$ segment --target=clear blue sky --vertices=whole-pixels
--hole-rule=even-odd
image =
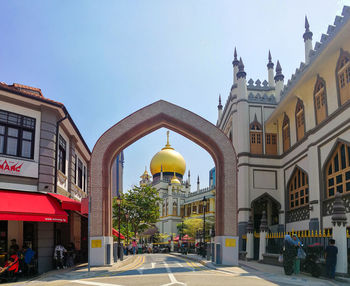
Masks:
[[[159,99],[163,99],[184,107],[215,123],[217,116],[218,93],[221,93],[225,103],[232,83],[232,63],[234,45],[244,62],[248,78],[266,80],[267,53],[270,48],[274,62],[279,59],[287,81],[304,58],[304,45],[302,35],[304,31],[304,16],[308,16],[315,43],[333,22],[336,15],[341,13],[343,4],[350,5],[350,0],[305,0],[283,1],[279,0],[231,1],[194,1],[189,0],[179,1],[135,1],[87,1],[69,0],[52,1],[0,0],[0,80],[9,84],[16,82],[41,88],[45,96],[64,103],[91,149],[101,134],[108,128],[129,114]],[[153,156],[165,143],[165,130],[160,130],[145,137],[125,150],[125,189],[136,183]],[[208,153],[186,139],[172,134],[171,143],[184,156],[192,175],[192,184],[195,185],[195,176],[200,175],[203,187],[208,184],[208,171],[214,164]]]

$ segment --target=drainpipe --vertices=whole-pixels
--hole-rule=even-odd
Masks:
[[[65,116],[56,122],[56,135],[55,158],[55,174],[54,189],[54,193],[57,193],[57,169],[58,153],[58,149],[59,139],[58,141],[59,133],[59,129],[60,123],[64,120],[68,118],[68,114],[66,113],[65,112]]]

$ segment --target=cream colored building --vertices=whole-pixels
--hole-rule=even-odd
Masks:
[[[140,185],[151,185],[158,190],[160,198],[162,199],[160,206],[160,218],[156,225],[160,233],[174,234],[178,234],[177,224],[181,223],[182,219],[194,217],[202,218],[204,213],[203,198],[207,199],[206,213],[206,218],[215,217],[215,186],[211,177],[209,187],[200,189],[199,176],[197,179],[197,186],[196,191],[191,192],[190,171],[188,171],[187,179],[185,181],[184,176],[186,169],[186,163],[182,155],[176,151],[169,143],[169,130],[168,133],[167,143],[152,159],[150,164],[151,176],[146,169],[141,178]]]
[[[217,125],[231,139],[238,155],[238,202],[239,234],[241,238],[246,232],[246,228],[249,217],[253,219],[255,230],[259,228],[262,211],[266,209],[269,228],[271,231],[314,230],[331,228],[331,214],[335,193],[342,192],[347,211],[348,227],[350,223],[350,109],[350,7],[344,7],[342,15],[336,17],[334,23],[328,26],[328,30],[312,48],[312,33],[307,19],[305,19],[305,32],[303,36],[305,48],[305,62],[301,63],[289,80],[285,83],[280,64],[278,60],[275,71],[270,52],[268,57],[267,72],[267,80],[246,81],[246,74],[242,60],[238,60],[236,50],[233,63],[233,84],[224,108],[219,100]]]

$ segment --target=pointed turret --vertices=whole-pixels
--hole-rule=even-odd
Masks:
[[[275,86],[274,77],[274,72],[273,67],[274,69],[274,63],[272,62],[272,58],[270,50],[269,49],[268,58],[268,62],[267,66],[268,70],[268,82],[270,87],[274,87]]]
[[[310,60],[310,52],[312,49],[312,39],[313,33],[309,30],[310,26],[306,15],[305,18],[305,32],[303,35],[305,47],[305,63],[308,64]]]
[[[188,182],[190,186],[191,184],[191,183],[190,180],[191,182],[190,177],[190,170],[188,170]]]
[[[239,62],[237,56],[237,51],[235,46],[234,53],[234,59],[232,63],[233,67],[233,83],[234,85],[237,81],[237,75]]]
[[[222,115],[222,109],[223,107],[221,101],[221,96],[219,93],[219,103],[217,107],[218,109],[218,123],[221,119]]]
[[[244,70],[244,65],[241,57],[238,65],[238,68],[237,79],[244,78],[246,78],[246,72]]]
[[[246,78],[246,73],[244,69],[244,66],[242,58],[240,58],[237,75],[237,98],[240,99],[246,99],[248,98]]]
[[[280,98],[280,96],[281,92],[284,87],[284,76],[282,73],[282,69],[279,61],[278,59],[276,66],[276,74],[274,78],[275,82],[275,97],[277,102],[279,102]]]
[[[201,190],[200,189],[200,183],[199,176],[198,174],[197,181],[197,191]]]
[[[163,166],[161,165],[160,179],[162,182],[163,178]]]

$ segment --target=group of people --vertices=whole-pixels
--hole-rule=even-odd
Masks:
[[[16,241],[16,239],[12,239],[11,244],[9,250],[9,257],[4,266],[0,268],[0,278],[5,278],[10,276],[14,276],[16,274],[20,272],[26,275],[29,274],[30,265],[33,261],[35,253],[30,247],[24,244],[21,251]]]
[[[140,242],[139,245],[135,239],[133,239],[132,242],[128,243],[125,247],[124,245],[124,254],[127,255],[133,255],[137,254],[138,250],[141,249],[142,253],[152,253],[153,251],[153,244],[151,243],[145,243],[141,244]]]
[[[303,244],[295,233],[291,236],[287,234],[285,237],[285,242],[283,252],[283,263],[286,276],[287,275],[296,274],[300,274],[300,260],[306,258],[306,254],[303,248]],[[326,266],[326,274],[328,278],[335,279],[335,270],[337,258],[338,249],[335,245],[335,240],[330,238],[329,243],[325,250]]]
[[[54,255],[53,257],[55,264],[56,269],[65,269],[65,268],[74,266],[75,262],[76,255],[75,244],[71,242],[66,248],[62,245],[59,242],[56,246],[54,250]]]

